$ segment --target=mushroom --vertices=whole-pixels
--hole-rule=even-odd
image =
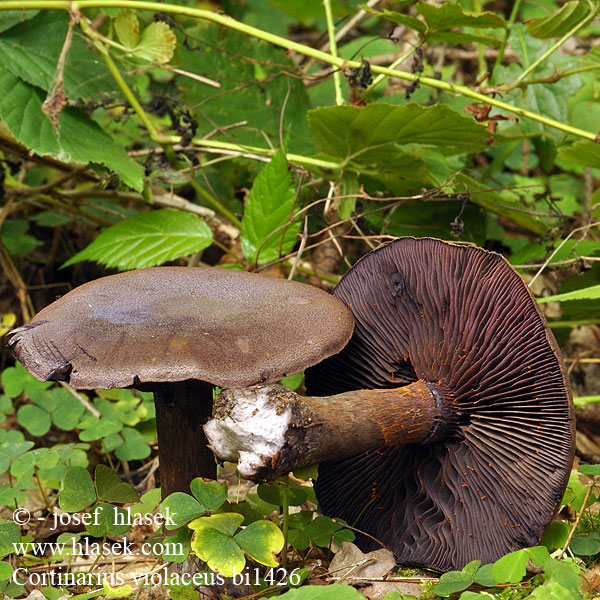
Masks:
[[[354,333],[345,349],[306,371],[306,392],[324,397],[303,397],[274,386],[224,391],[214,405],[215,418],[204,427],[211,445],[221,458],[242,458],[242,474],[261,480],[320,461],[315,490],[322,513],[342,519],[365,533],[356,539],[364,553],[377,548],[376,538],[394,552],[399,563],[447,570],[458,569],[476,558],[487,564],[514,550],[536,545],[560,504],[572,464],[574,449],[574,422],[572,400],[557,345],[525,283],[501,255],[478,248],[430,239],[401,238],[368,254],[348,271],[333,292],[349,308],[356,321]],[[238,417],[249,413],[252,401],[280,414],[282,423],[272,455],[263,455],[259,468],[244,462],[254,449],[233,447],[224,431],[245,426]]]
[[[300,283],[233,270],[214,268],[161,267],[127,272],[98,279],[78,287],[38,313],[31,323],[13,331],[10,344],[17,359],[39,380],[63,380],[80,389],[133,387],[154,392],[159,449],[161,484],[164,497],[174,491],[189,491],[189,481],[196,476],[214,478],[216,473],[215,457],[207,448],[202,426],[211,413],[213,386],[230,387],[277,381],[284,375],[295,373],[340,350],[348,340],[353,330],[353,320],[343,304],[322,290]]]

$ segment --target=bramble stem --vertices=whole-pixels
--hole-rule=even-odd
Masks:
[[[331,0],[323,0],[325,12],[330,50],[331,56],[336,57],[338,56],[337,51],[337,43],[335,37],[335,29],[331,5]],[[338,69],[333,72],[333,78],[336,103],[338,105],[343,105],[344,101],[342,89],[341,77],[341,73]]]
[[[319,60],[337,67],[360,68],[360,61],[347,61],[327,53],[239,22],[225,15],[216,12],[168,4],[159,4],[142,0],[81,0],[77,1],[61,0],[8,0],[0,3],[0,10],[59,9],[75,11],[90,8],[122,8],[155,11],[159,8],[161,12],[208,20],[273,44]],[[450,83],[432,78],[374,65],[370,69],[375,73],[382,74],[412,82],[418,78],[421,84],[468,97],[472,99],[541,123],[548,126],[591,141],[596,141],[596,134],[563,123],[477,92],[466,86]]]
[[[553,45],[520,74],[512,83],[507,86],[507,89],[510,90],[516,87],[531,73],[541,64],[556,50],[566,42],[571,37],[592,20],[594,19],[599,9],[588,2],[590,5],[590,14],[576,25],[569,31],[565,34]]]
[[[497,55],[490,78],[490,83],[494,83],[497,69],[501,64],[511,30],[520,8],[521,0],[514,0],[512,10],[507,25],[502,42]]]

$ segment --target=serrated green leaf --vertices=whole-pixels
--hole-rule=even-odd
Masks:
[[[292,214],[295,192],[286,162],[281,151],[277,151],[270,162],[264,166],[254,181],[246,202],[241,231],[241,243],[245,258],[252,263],[262,264],[276,260],[279,256],[287,254],[295,245],[300,226],[299,220],[286,225]]]
[[[557,302],[576,300],[592,299],[596,299],[600,298],[600,285],[590,287],[561,294],[543,297],[538,299],[538,303]]]
[[[235,535],[234,539],[246,554],[251,558],[263,565],[274,567],[279,564],[275,559],[273,555],[278,553],[282,550],[284,543],[284,538],[282,533],[275,523],[266,520],[263,520],[252,523],[240,532]]]
[[[526,568],[529,561],[529,556],[525,550],[519,550],[504,556],[493,564],[492,573],[498,583],[518,583],[526,576]]]
[[[136,47],[131,49],[131,54],[136,57],[157,64],[164,64],[169,62],[173,55],[176,44],[176,38],[168,24],[162,21],[156,21],[147,26],[143,31],[140,42]]]
[[[480,12],[474,12],[463,9],[458,2],[445,2],[439,6],[428,3],[418,2],[414,5],[416,10],[425,20],[429,30],[443,31],[459,27],[496,28],[501,28],[506,27],[506,21],[498,14],[490,11]]]
[[[144,268],[153,266],[200,251],[209,246],[212,241],[212,232],[206,223],[194,214],[171,210],[158,210],[139,214],[122,221],[100,233],[93,242],[66,262],[63,267],[85,260],[92,260],[109,267],[114,267],[123,270]]]
[[[143,169],[93,121],[84,112],[68,106],[58,115],[59,133],[55,130],[49,118],[41,109],[46,95],[38,88],[28,85],[1,66],[0,71],[0,89],[5,91],[0,97],[0,118],[14,137],[31,151],[41,156],[49,155],[65,162],[72,161],[85,164],[89,162],[103,165],[116,172],[125,183],[140,192],[143,187]]]
[[[425,107],[412,103],[406,106],[373,103],[365,107],[343,106],[324,107],[309,111],[309,125],[316,143],[327,154],[345,159],[358,159],[368,150],[378,148],[379,151],[385,151],[385,145],[419,144],[454,147],[463,151],[476,151],[484,148],[489,135],[484,126],[445,105],[437,105]]]
[[[380,10],[368,7],[370,8],[365,8],[369,13],[374,15],[404,26],[414,30],[421,34],[425,33],[427,27],[420,19],[387,9]]]
[[[266,147],[265,136],[276,144],[280,134],[280,122],[283,115],[283,134],[288,151],[307,154],[313,151],[306,121],[306,112],[310,106],[307,92],[301,79],[284,76],[286,70],[296,70],[292,60],[283,50],[252,37],[223,27],[202,25],[185,30],[194,46],[200,44],[200,50],[190,51],[180,46],[178,53],[182,68],[195,73],[200,73],[220,83],[222,87],[217,90],[195,80],[187,80],[185,92],[188,103],[199,108],[193,114],[198,123],[198,136],[217,130],[215,138],[230,142]],[[266,78],[257,83],[254,64],[260,64]],[[243,122],[248,125],[229,127]]]
[[[324,10],[322,0],[270,0],[271,3],[280,8],[300,21],[304,23],[319,17],[324,17]],[[341,17],[356,11],[356,6],[361,0],[346,1],[338,0],[332,0],[331,3],[332,12],[334,16]]]
[[[565,146],[558,149],[558,155],[563,159],[579,166],[595,168],[600,169],[600,144],[588,141],[578,141],[569,146]]]
[[[122,481],[118,474],[113,469],[101,464],[96,466],[95,473],[95,479],[96,487],[99,499],[109,502],[126,503],[138,502],[139,496],[135,489],[131,484]]]
[[[586,2],[580,1],[572,1],[566,3],[558,10],[549,16],[535,19],[533,19],[527,23],[527,32],[531,35],[539,39],[549,39],[563,36],[584,19],[589,13],[590,7]]]
[[[72,467],[67,472],[64,481],[63,489],[59,495],[59,505],[62,510],[71,513],[80,511],[92,504],[96,499],[96,492],[90,475],[86,469],[82,467]]]
[[[140,39],[139,21],[135,12],[131,10],[121,10],[113,22],[115,32],[120,43],[127,48],[133,48],[139,43]]]
[[[22,22],[0,36],[0,64],[18,78],[45,91],[49,91],[56,76],[56,70],[59,57],[68,30],[69,16],[66,11],[41,11],[36,17]],[[69,99],[97,100],[99,97],[116,96],[118,89],[113,78],[98,54],[90,48],[88,43],[79,30],[75,27],[70,48],[67,54],[64,69],[64,91]]]

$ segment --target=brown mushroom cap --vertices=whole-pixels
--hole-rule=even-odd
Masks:
[[[322,290],[300,283],[238,271],[216,268],[161,267],[128,272],[101,278],[78,287],[38,313],[30,324],[16,331],[10,343],[16,356],[31,373],[40,380],[69,379],[73,386],[84,389],[124,387],[140,382],[169,382],[197,379],[225,387],[242,386],[279,380],[284,375],[297,372],[340,350],[352,334],[353,321],[346,308],[337,300]]]
[[[488,563],[515,549],[536,545],[558,507],[568,479],[574,453],[574,422],[571,396],[557,346],[526,285],[502,256],[479,248],[446,243],[439,240],[402,238],[365,256],[343,277],[333,293],[349,307],[357,321],[353,337],[343,351],[306,371],[306,390],[312,395],[327,395],[363,388],[396,388],[420,379],[445,389],[454,409],[447,437],[437,443],[395,446],[320,465],[316,492],[322,512],[339,517],[385,543],[403,564],[435,567],[443,570],[458,569],[475,559]],[[378,547],[371,538],[361,535],[357,541],[364,552]]]

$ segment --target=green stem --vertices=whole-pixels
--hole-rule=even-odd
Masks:
[[[200,147],[211,148],[229,151],[239,152],[243,154],[255,154],[261,156],[272,157],[276,150],[252,146],[240,145],[233,143],[209,139],[195,138],[191,142]],[[286,153],[286,159],[290,162],[301,165],[311,167],[316,167],[335,171],[341,170],[346,166],[346,162],[333,162],[305,156],[293,153]],[[175,140],[180,138],[171,138]]]
[[[240,229],[242,225],[240,220],[219,201],[215,198],[206,190],[193,178],[191,178],[190,183],[196,192],[201,196],[216,210],[222,214],[234,225]]]
[[[590,13],[586,18],[581,21],[565,34],[553,45],[520,74],[512,83],[508,85],[508,90],[518,87],[520,83],[552,54],[556,50],[562,46],[567,40],[578,32],[582,28],[595,18],[598,8],[591,5]]]
[[[281,492],[282,508],[282,531],[284,539],[284,543],[281,558],[281,567],[286,570],[287,566],[287,551],[288,543],[289,521],[289,478],[286,477],[280,488]]]
[[[490,78],[491,84],[495,81],[494,77],[497,72],[497,69],[501,64],[510,34],[510,32],[518,14],[522,0],[514,0],[512,10],[507,25],[501,45],[492,70],[492,74]]]
[[[557,72],[551,76],[538,78],[522,81],[519,85],[521,88],[529,85],[533,85],[539,83],[554,83],[566,77],[581,73],[600,69],[600,64],[593,65],[589,65]],[[511,91],[503,86],[498,86],[498,90],[502,92],[507,91]]]
[[[323,0],[325,12],[329,42],[331,56],[336,57],[338,56],[337,51],[337,45],[335,37],[335,29],[331,5],[331,0]],[[344,102],[342,87],[341,71],[336,69],[333,73],[333,78],[335,94],[336,104],[341,106]]]
[[[124,8],[155,11],[159,9],[164,13],[183,15],[196,18],[205,19],[263,40],[273,44],[316,59],[340,68],[344,67],[359,68],[362,64],[358,61],[347,61],[327,53],[239,22],[220,13],[174,5],[157,3],[140,0],[82,0],[70,2],[69,0],[6,0],[0,4],[0,10],[54,9],[73,10],[81,10],[87,8]],[[567,125],[550,118],[484,95],[467,87],[421,76],[419,80],[421,84],[471,98],[475,100],[538,122],[584,139],[595,141],[597,134]],[[373,72],[413,82],[419,75],[374,65],[370,68]]]
[[[418,44],[410,47],[408,51],[389,65],[388,69],[395,69],[414,53],[418,47]],[[382,81],[386,78],[386,75],[380,74],[374,79],[372,84],[368,87],[366,91],[369,92]]]
[[[477,43],[478,57],[478,75],[477,79],[480,80],[487,71],[487,67],[485,59],[484,49],[484,45],[480,42]],[[481,0],[473,0],[473,11],[478,13],[482,13],[482,4]],[[476,33],[481,36],[481,29],[477,28]]]
[[[82,30],[92,42],[102,57],[108,69],[127,101],[134,110],[148,132],[153,141],[161,144],[163,140],[149,117],[125,81],[116,65],[112,59],[100,36],[84,19],[80,19],[80,26]]]

